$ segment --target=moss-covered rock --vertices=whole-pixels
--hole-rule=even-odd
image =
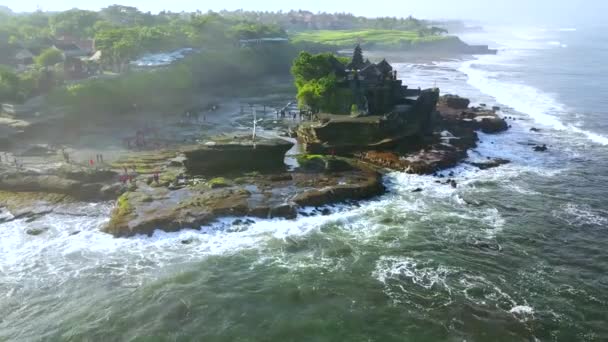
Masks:
[[[345,179],[344,184],[337,184],[333,186],[313,189],[305,191],[292,198],[293,202],[302,207],[311,206],[320,206],[352,200],[359,200],[368,199],[383,194],[385,190],[381,175],[375,172],[369,172],[364,175]]]
[[[109,223],[106,228],[106,231],[112,234],[117,235],[122,235],[121,232],[125,231],[129,226],[129,220],[131,220],[135,209],[131,201],[132,192],[127,192],[120,196],[116,202],[116,205],[111,214],[111,218]]]
[[[326,157],[322,155],[314,154],[306,154],[304,155],[300,155],[296,158],[300,169],[304,171],[311,172],[324,172],[326,169]]]
[[[215,189],[219,188],[223,188],[231,186],[231,185],[227,179],[223,177],[215,177],[217,178],[213,178],[207,182],[207,184],[210,188]]]

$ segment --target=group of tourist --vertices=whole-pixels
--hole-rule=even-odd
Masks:
[[[131,166],[132,172],[133,173],[129,173],[127,166],[123,166],[123,169],[124,173],[119,176],[119,180],[124,186],[128,183],[133,184],[135,184],[137,175],[136,168],[135,166]]]
[[[302,110],[296,111],[291,111],[287,112],[285,109],[281,109],[276,111],[276,115],[277,119],[283,119],[291,117],[294,122],[298,117],[299,116],[300,121],[307,120],[312,120],[313,116],[311,111]]]
[[[123,173],[119,177],[119,182],[125,186],[128,184],[132,184],[132,185],[136,184],[137,179],[139,175],[137,172],[135,164],[129,168],[133,171],[129,173],[129,169],[127,166],[123,166]],[[152,176],[148,180],[148,184],[154,183],[158,185],[160,182],[160,171],[155,171]]]

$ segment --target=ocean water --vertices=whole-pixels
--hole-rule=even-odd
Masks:
[[[358,205],[333,207],[331,216],[303,217],[295,221],[261,220],[248,227],[234,226],[229,218],[213,226],[173,233],[158,232],[152,237],[115,239],[98,231],[108,218],[110,203],[67,208],[83,216],[55,213],[33,223],[17,221],[0,225],[0,341],[476,341],[608,341],[608,196],[608,66],[608,34],[573,28],[494,29],[464,38],[473,42],[487,42],[500,49],[499,54],[463,60],[395,64],[407,84],[425,87],[437,85],[445,93],[457,93],[476,102],[499,106],[513,128],[500,135],[480,135],[482,143],[468,155],[471,160],[499,157],[513,161],[503,167],[482,171],[464,165],[453,169],[458,189],[436,183],[436,178],[395,173],[385,176],[390,193]],[[25,234],[27,227],[46,226],[50,230],[36,237]],[[548,144],[549,152],[540,153],[532,151],[532,144]]]

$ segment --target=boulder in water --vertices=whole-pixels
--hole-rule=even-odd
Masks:
[[[273,207],[270,211],[270,217],[273,218],[280,218],[293,219],[297,217],[297,213],[296,206],[293,204],[285,203],[287,204],[283,204]]]
[[[37,236],[40,235],[49,230],[49,228],[47,227],[37,227],[33,228],[29,228],[26,230],[26,234],[33,236]]]
[[[508,130],[508,125],[505,120],[496,116],[491,118],[483,118],[480,123],[480,128],[483,133],[490,134],[502,132]]]
[[[510,161],[506,159],[498,158],[496,159],[490,160],[486,162],[471,162],[470,165],[472,165],[482,170],[484,170],[501,166],[510,163]]]

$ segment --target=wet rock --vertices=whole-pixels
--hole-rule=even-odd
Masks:
[[[539,132],[542,130],[534,127],[533,127],[529,129],[531,130],[529,131],[534,132]]]
[[[505,159],[497,158],[498,159],[494,159],[487,162],[471,162],[470,165],[474,166],[482,170],[484,170],[501,166],[510,163],[510,161]]]
[[[421,188],[417,188],[411,191],[414,193],[418,193],[423,191],[423,189]]]
[[[289,181],[293,180],[293,176],[291,174],[285,173],[286,174],[273,175],[269,177],[269,180],[273,182]]]
[[[32,212],[28,213],[24,216],[19,217],[21,218],[25,217],[25,221],[26,223],[30,223],[36,221],[41,218],[48,214],[52,213],[52,210],[45,210],[47,211]]]
[[[0,176],[0,189],[8,191],[23,192],[40,192],[63,193],[73,193],[79,190],[81,183],[76,181],[67,179],[52,175],[45,175],[33,173],[7,173]]]
[[[47,227],[38,227],[34,228],[29,228],[26,230],[26,234],[33,236],[37,236],[42,234],[49,230],[49,228]]]
[[[44,174],[33,172],[19,172],[17,173],[5,173],[0,176],[0,190],[21,193],[44,193],[68,195],[74,198],[86,201],[92,201],[102,199],[101,189],[104,185],[101,183],[88,183],[67,178],[52,174]]]
[[[495,118],[483,118],[480,123],[480,127],[481,131],[487,134],[493,134],[502,132],[508,130],[508,125],[505,120],[497,117]]]
[[[457,95],[452,95],[449,94],[442,96],[438,99],[440,104],[444,104],[448,107],[454,109],[466,109],[469,107],[470,101],[469,99],[461,97]]]
[[[537,145],[533,147],[533,150],[537,152],[544,152],[548,150],[548,149],[547,145],[541,145],[543,146]]]
[[[99,183],[85,183],[80,185],[80,189],[76,192],[72,194],[74,196],[84,200],[97,200],[101,199],[101,190],[104,185]],[[116,198],[115,196],[111,199]]]
[[[331,157],[326,159],[326,164],[325,171],[328,172],[343,172],[350,171],[354,169],[352,165],[348,162],[344,160],[337,158],[331,158]]]
[[[321,215],[326,216],[330,215],[331,214],[331,210],[327,208],[323,208],[321,211]]]
[[[224,217],[237,217],[239,221],[234,222],[240,225],[247,217],[274,218],[280,217],[290,219],[296,218],[299,206],[324,206],[332,203],[364,199],[382,194],[384,190],[381,175],[366,168],[343,172],[322,172],[318,173],[292,172],[281,176],[281,183],[273,182],[277,174],[266,175],[262,173],[247,175],[237,174],[235,180],[229,179],[224,181],[231,186],[216,188],[211,187],[206,183],[184,185],[181,189],[174,190],[162,187],[144,187],[125,193],[118,199],[109,223],[103,230],[116,236],[132,236],[138,234],[152,234],[156,228],[169,232],[187,228],[196,228]]]
[[[475,241],[474,241],[467,244],[471,245],[470,246],[481,250],[502,251],[502,247],[497,243],[495,242]]]
[[[100,183],[112,181],[117,179],[118,175],[116,172],[109,170],[84,168],[71,165],[67,166],[63,166],[58,172],[58,175],[67,179],[81,182],[86,183]]]
[[[180,241],[181,243],[181,244],[185,245],[189,245],[195,242],[197,240],[193,237],[189,237]]]
[[[277,206],[273,207],[270,211],[270,218],[280,218],[293,219],[297,217],[297,210],[295,205],[291,204],[284,204]]]
[[[284,168],[284,157],[287,151],[293,147],[293,143],[280,139],[263,139],[259,138],[254,146],[250,136],[238,136],[234,137],[218,137],[213,139],[205,144],[187,147],[182,150],[185,157],[184,164],[189,173],[194,174],[215,174],[236,171],[240,172],[247,171],[274,170]]]
[[[267,206],[257,206],[259,207],[250,208],[248,214],[249,216],[264,219],[269,218],[270,214],[270,208]]]
[[[349,200],[358,200],[367,199],[383,194],[385,189],[382,183],[382,177],[376,173],[369,173],[363,178],[351,184],[337,185],[320,189],[314,189],[306,191],[297,195],[293,198],[293,202],[300,206],[305,207],[309,206],[318,207],[329,204],[343,202]]]

